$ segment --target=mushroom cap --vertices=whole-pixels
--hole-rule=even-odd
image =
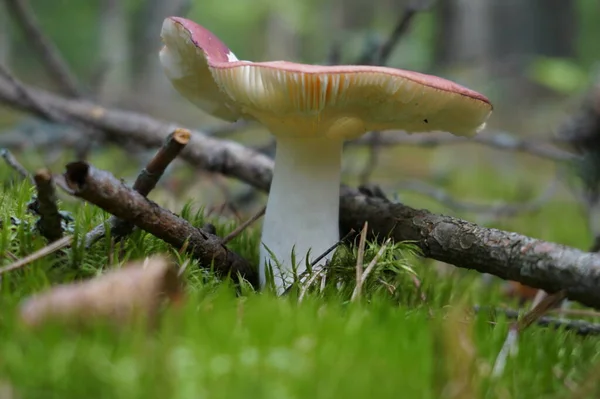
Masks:
[[[214,80],[208,66],[208,59],[217,62],[225,62],[237,59],[233,53],[213,34],[201,26],[185,19],[173,17],[164,19],[161,32],[161,38],[164,44],[159,55],[163,70],[176,90],[200,109],[213,116],[230,121],[234,121],[240,118],[240,111],[220,89]]]
[[[171,16],[170,21],[178,27],[177,46],[193,47],[185,53],[192,57],[200,57],[205,63],[221,93],[218,99],[242,116],[260,121],[275,135],[318,136],[346,139],[357,137],[368,131],[398,129],[409,132],[444,131],[463,136],[472,136],[483,128],[493,108],[489,100],[481,94],[445,79],[416,72],[377,66],[326,66],[302,64],[283,61],[261,62],[239,61],[224,44],[206,29],[191,21]]]

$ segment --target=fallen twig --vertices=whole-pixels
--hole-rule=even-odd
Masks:
[[[73,191],[73,195],[83,199],[157,237],[175,247],[180,248],[187,244],[186,251],[192,254],[206,268],[213,268],[219,275],[226,275],[231,274],[235,278],[239,276],[246,279],[254,286],[258,287],[258,278],[256,270],[244,259],[221,244],[221,239],[191,225],[188,221],[159,206],[136,191],[128,187],[109,173],[95,168],[84,162],[74,162],[67,165],[67,169],[64,175],[68,185]]]
[[[33,178],[27,169],[22,165],[20,163],[9,150],[2,148],[4,149],[0,149],[0,155],[4,160],[8,166],[9,166],[18,173],[22,177],[29,180],[32,184],[36,184]]]
[[[58,240],[25,257],[18,260],[11,264],[4,267],[0,268],[0,275],[5,273],[11,271],[21,268],[31,263],[68,246],[71,245],[74,239],[73,236],[66,236]]]
[[[222,240],[222,245],[226,245],[228,243],[240,234],[247,228],[259,219],[265,214],[266,210],[266,206],[265,206],[250,218],[241,224],[226,236]]]
[[[564,329],[575,333],[582,336],[595,335],[600,335],[600,323],[593,323],[583,320],[575,320],[571,319],[543,316],[535,321],[535,324],[542,327],[549,327],[557,329]],[[510,319],[518,319],[521,317],[522,313],[517,310],[500,308],[494,308],[475,306],[473,310],[477,313],[481,313],[485,312],[493,315],[498,314],[502,314]]]
[[[444,145],[475,144],[483,145],[500,150],[527,153],[527,154],[554,161],[570,161],[578,158],[578,155],[568,151],[563,150],[546,141],[523,139],[504,132],[499,132],[485,131],[472,138],[457,136],[452,135],[446,132],[435,132],[409,135],[405,132],[397,131],[390,131],[381,134],[378,140],[378,144],[383,147],[388,146],[405,146],[436,147]],[[373,132],[365,134],[360,138],[346,142],[346,146],[369,145]]]
[[[59,83],[63,92],[72,97],[81,97],[81,91],[79,90],[77,80],[62,57],[53,42],[44,33],[36,17],[27,0],[6,0],[7,7],[14,18],[22,28],[26,36],[28,42],[34,47],[51,76]]]
[[[44,169],[39,171],[35,174],[34,179],[37,191],[37,197],[35,203],[35,210],[39,215],[38,228],[41,234],[50,242],[56,241],[61,238],[63,234],[62,223],[62,218],[58,208],[55,187],[52,176],[49,170]]]
[[[514,216],[519,213],[532,212],[539,210],[553,196],[557,189],[558,184],[558,180],[554,179],[548,188],[537,197],[530,201],[517,203],[478,204],[459,200],[453,197],[444,190],[420,181],[408,181],[399,185],[400,190],[412,191],[432,198],[449,208],[454,210],[474,213],[491,215],[495,217],[501,217]]]
[[[338,247],[351,238],[355,233],[354,229],[351,229],[348,233],[337,242],[327,249],[320,255],[312,261],[309,268],[308,268],[298,276],[296,280],[285,289],[282,295],[287,295],[295,285],[305,283],[304,290],[306,291],[315,280],[316,279],[315,274],[321,274],[325,272],[327,268],[328,263],[319,268],[319,270],[315,270],[315,267],[318,266],[319,262]]]
[[[173,161],[189,141],[191,133],[187,130],[183,129],[177,129],[167,137],[164,144],[141,172],[134,183],[133,189],[145,197],[153,190],[169,164]],[[129,235],[134,230],[134,225],[118,218],[113,215],[108,220],[106,224],[110,227],[111,235],[117,241]],[[105,224],[103,223],[93,228],[86,236],[85,241],[87,249],[100,239],[104,237],[106,233]]]

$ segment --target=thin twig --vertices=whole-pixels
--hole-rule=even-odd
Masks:
[[[32,184],[36,184],[33,178],[27,169],[22,165],[20,163],[9,150],[2,148],[4,149],[0,149],[0,156],[5,160],[6,164],[14,170],[22,177],[29,180]]]
[[[310,264],[311,267],[302,272],[297,278],[297,282],[302,283],[310,274],[319,273],[313,269],[318,265],[321,260],[334,250],[345,242],[356,233],[354,229],[350,229],[350,231],[336,243],[327,249],[319,256],[314,260]],[[282,295],[287,295],[296,284],[290,284],[285,290]],[[323,265],[319,271],[324,271],[327,265]]]
[[[555,161],[571,161],[578,158],[578,155],[561,149],[549,142],[538,140],[523,139],[505,132],[498,131],[498,132],[487,131],[471,138],[456,136],[446,132],[434,132],[410,135],[402,131],[390,131],[381,134],[378,140],[378,144],[383,147],[399,146],[437,147],[442,145],[477,144],[484,145],[492,148],[506,151],[527,153],[527,154]],[[348,141],[344,144],[348,146],[370,145],[373,132],[370,132],[357,139]]]
[[[56,192],[54,183],[51,172],[47,168],[39,171],[35,174],[34,179],[37,191],[37,197],[35,203],[35,209],[39,215],[38,227],[41,234],[50,242],[56,241],[63,236],[62,217],[59,211],[57,204]]]
[[[366,241],[367,232],[368,226],[368,222],[365,222],[364,226],[361,232],[357,254],[356,269],[356,284],[358,285],[361,278],[364,270],[363,266]]]
[[[575,333],[582,336],[595,335],[600,335],[600,324],[596,323],[592,323],[584,320],[577,320],[544,316],[535,321],[536,325],[543,327],[551,327],[557,329],[564,329]],[[516,309],[494,308],[475,306],[474,311],[478,313],[488,312],[492,314],[502,314],[510,319],[519,319],[522,314]]]
[[[500,377],[503,373],[509,356],[514,355],[518,352],[518,337],[527,327],[536,322],[546,313],[551,309],[555,307],[563,301],[566,297],[566,291],[562,290],[555,293],[547,295],[540,300],[533,308],[509,327],[509,331],[502,347],[495,361],[492,373],[493,377]]]
[[[537,197],[529,201],[517,203],[478,204],[459,200],[453,197],[441,188],[438,188],[421,181],[410,181],[400,184],[399,190],[412,191],[434,199],[443,205],[449,208],[457,211],[470,212],[490,215],[494,217],[503,217],[514,216],[520,213],[533,212],[538,210],[551,199],[557,190],[558,186],[558,180],[554,179],[545,191],[544,191]]]
[[[404,8],[403,12],[392,31],[384,42],[371,53],[364,54],[357,60],[357,64],[362,65],[385,65],[387,62],[393,50],[397,45],[402,37],[406,34],[410,25],[416,14],[429,8],[433,3],[433,1],[417,0],[410,0]]]
[[[72,244],[73,240],[73,236],[66,236],[53,242],[37,251],[7,266],[0,268],[0,275],[5,273],[11,271],[21,268],[31,263],[55,252],[58,250],[65,248]]]
[[[45,35],[28,1],[26,0],[6,0],[7,6],[14,18],[22,28],[27,38],[27,42],[31,44],[35,49],[50,75],[59,83],[63,92],[69,96],[74,97],[81,97],[81,92],[78,86],[77,80],[58,51],[52,40]]]
[[[164,173],[169,164],[176,158],[190,140],[191,134],[188,130],[182,129],[177,129],[168,136],[163,145],[140,173],[133,185],[133,189],[145,197],[152,191]],[[122,239],[131,233],[134,229],[134,225],[118,218],[112,215],[107,222],[111,232],[111,236],[117,241]],[[86,235],[85,244],[87,249],[106,235],[105,223],[102,223],[97,226]]]
[[[240,234],[247,228],[259,219],[265,214],[266,210],[266,206],[265,206],[250,218],[243,223],[238,226],[226,236],[222,240],[222,244],[225,245],[235,238]]]
[[[186,249],[194,258],[198,259],[203,267],[213,269],[220,275],[244,278],[254,286],[258,287],[258,275],[255,269],[242,257],[223,246],[220,238],[193,226],[186,220],[161,207],[148,199],[138,192],[130,188],[107,171],[97,169],[85,162],[74,162],[67,165],[65,179],[68,185],[73,191],[74,195],[87,201],[151,234],[177,248],[181,248],[188,242]]]

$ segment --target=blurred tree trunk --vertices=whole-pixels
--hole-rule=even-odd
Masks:
[[[118,101],[127,90],[129,82],[129,57],[130,47],[128,38],[127,21],[127,15],[124,2],[121,0],[102,0],[99,18],[99,25],[100,29],[99,40],[99,79],[97,90],[99,99],[110,103]]]
[[[435,54],[436,69],[454,68],[453,75],[464,79],[464,83],[480,88],[491,83],[514,108],[509,111],[511,120],[520,120],[514,112],[523,112],[531,107],[522,107],[548,94],[548,90],[533,83],[528,77],[528,67],[535,56],[572,57],[576,52],[577,5],[575,0],[446,0],[438,2],[435,10],[437,22]]]
[[[136,104],[147,110],[159,101],[153,101],[161,92],[170,87],[160,65],[158,54],[162,44],[160,40],[160,31],[164,18],[175,15],[185,15],[190,5],[190,0],[146,0],[134,17],[135,25],[132,47],[132,53],[133,90]]]
[[[481,63],[484,67],[501,69],[514,60],[519,70],[531,55],[539,55],[557,57],[570,57],[575,55],[576,25],[576,2],[572,0],[539,0],[517,1],[493,0],[446,0],[439,2],[436,11],[437,20],[436,57],[437,65],[443,67],[458,64]]]

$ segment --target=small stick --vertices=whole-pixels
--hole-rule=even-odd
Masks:
[[[21,268],[35,261],[53,253],[59,250],[69,246],[73,241],[73,236],[66,236],[53,242],[37,251],[7,266],[0,268],[0,275],[1,275],[7,272]]]
[[[511,134],[501,131],[494,132],[490,131],[472,138],[468,138],[459,136],[454,136],[446,132],[435,132],[425,135],[409,135],[401,131],[389,131],[379,137],[379,145],[383,147],[400,146],[412,146],[432,148],[442,146],[473,144],[477,144],[500,150],[526,153],[530,155],[558,162],[571,161],[580,157],[576,154],[562,149],[551,143],[540,140],[535,140],[523,139]],[[373,132],[370,132],[357,139],[348,141],[344,144],[348,146],[366,145],[370,145]]]
[[[357,256],[356,269],[356,284],[358,285],[360,280],[363,273],[364,251],[365,253],[366,238],[368,226],[368,221],[365,221],[362,231],[361,231]]]
[[[188,221],[161,207],[126,185],[108,172],[97,169],[85,162],[75,162],[68,164],[64,175],[67,184],[73,191],[73,195],[83,199],[128,222],[166,242],[176,248],[182,248],[188,240],[186,251],[199,260],[203,267],[212,268],[220,275],[240,276],[250,282],[254,287],[258,287],[258,274],[254,267],[245,259],[223,246],[220,238],[194,227]]]
[[[36,50],[50,75],[59,83],[64,93],[72,97],[81,97],[81,93],[78,87],[77,81],[64,60],[61,56],[59,51],[51,40],[44,33],[36,17],[27,0],[6,0],[6,3],[14,18],[22,28],[28,40]]]
[[[266,210],[266,205],[261,210],[254,215],[236,228],[226,236],[222,240],[222,245],[226,245],[228,243],[240,234],[247,228],[259,219],[265,214]]]
[[[361,297],[362,287],[367,278],[372,271],[376,265],[378,261],[385,251],[391,240],[392,239],[388,238],[381,247],[377,254],[371,261],[358,281],[352,294],[350,301],[353,302]]]
[[[38,195],[35,204],[36,210],[40,217],[38,223],[38,227],[42,235],[50,242],[56,241],[63,236],[62,221],[62,217],[59,212],[57,204],[56,191],[51,172],[46,169],[42,169],[35,174],[34,179]]]
[[[584,320],[577,320],[543,316],[534,322],[537,325],[543,327],[551,327],[556,329],[563,328],[576,334],[581,336],[600,335],[600,324],[596,323],[592,323]],[[492,308],[478,306],[474,306],[474,312],[479,313],[486,311],[493,313],[501,313],[510,319],[518,319],[521,315],[519,311],[514,309]]]
[[[333,251],[342,244],[353,235],[355,234],[355,230],[351,229],[345,236],[333,245],[330,247],[312,262],[311,265],[313,267],[317,265],[320,261],[330,253]]]
[[[314,260],[311,264],[311,269],[318,265],[318,264],[322,259],[355,234],[355,229],[351,229],[346,235],[333,245],[330,247],[322,254]],[[298,281],[302,281],[310,273],[308,269],[307,269],[298,276]],[[295,284],[290,284],[290,286],[286,288],[282,295],[288,295],[294,285]],[[325,266],[319,271],[322,271],[327,267]]]
[[[145,197],[153,190],[168,166],[178,155],[188,143],[191,137],[190,131],[183,129],[177,129],[167,137],[163,145],[140,173],[134,182],[133,189]],[[120,240],[130,234],[134,230],[134,225],[118,218],[112,215],[107,222],[110,228],[111,234],[116,240]],[[105,223],[102,223],[93,228],[86,236],[85,241],[86,248],[90,247],[96,242],[106,235]]]
[[[7,164],[9,166],[25,179],[29,179],[32,184],[36,184],[35,183],[34,179],[24,166],[19,163],[19,162],[9,150],[2,148],[4,149],[0,149],[0,154]]]

